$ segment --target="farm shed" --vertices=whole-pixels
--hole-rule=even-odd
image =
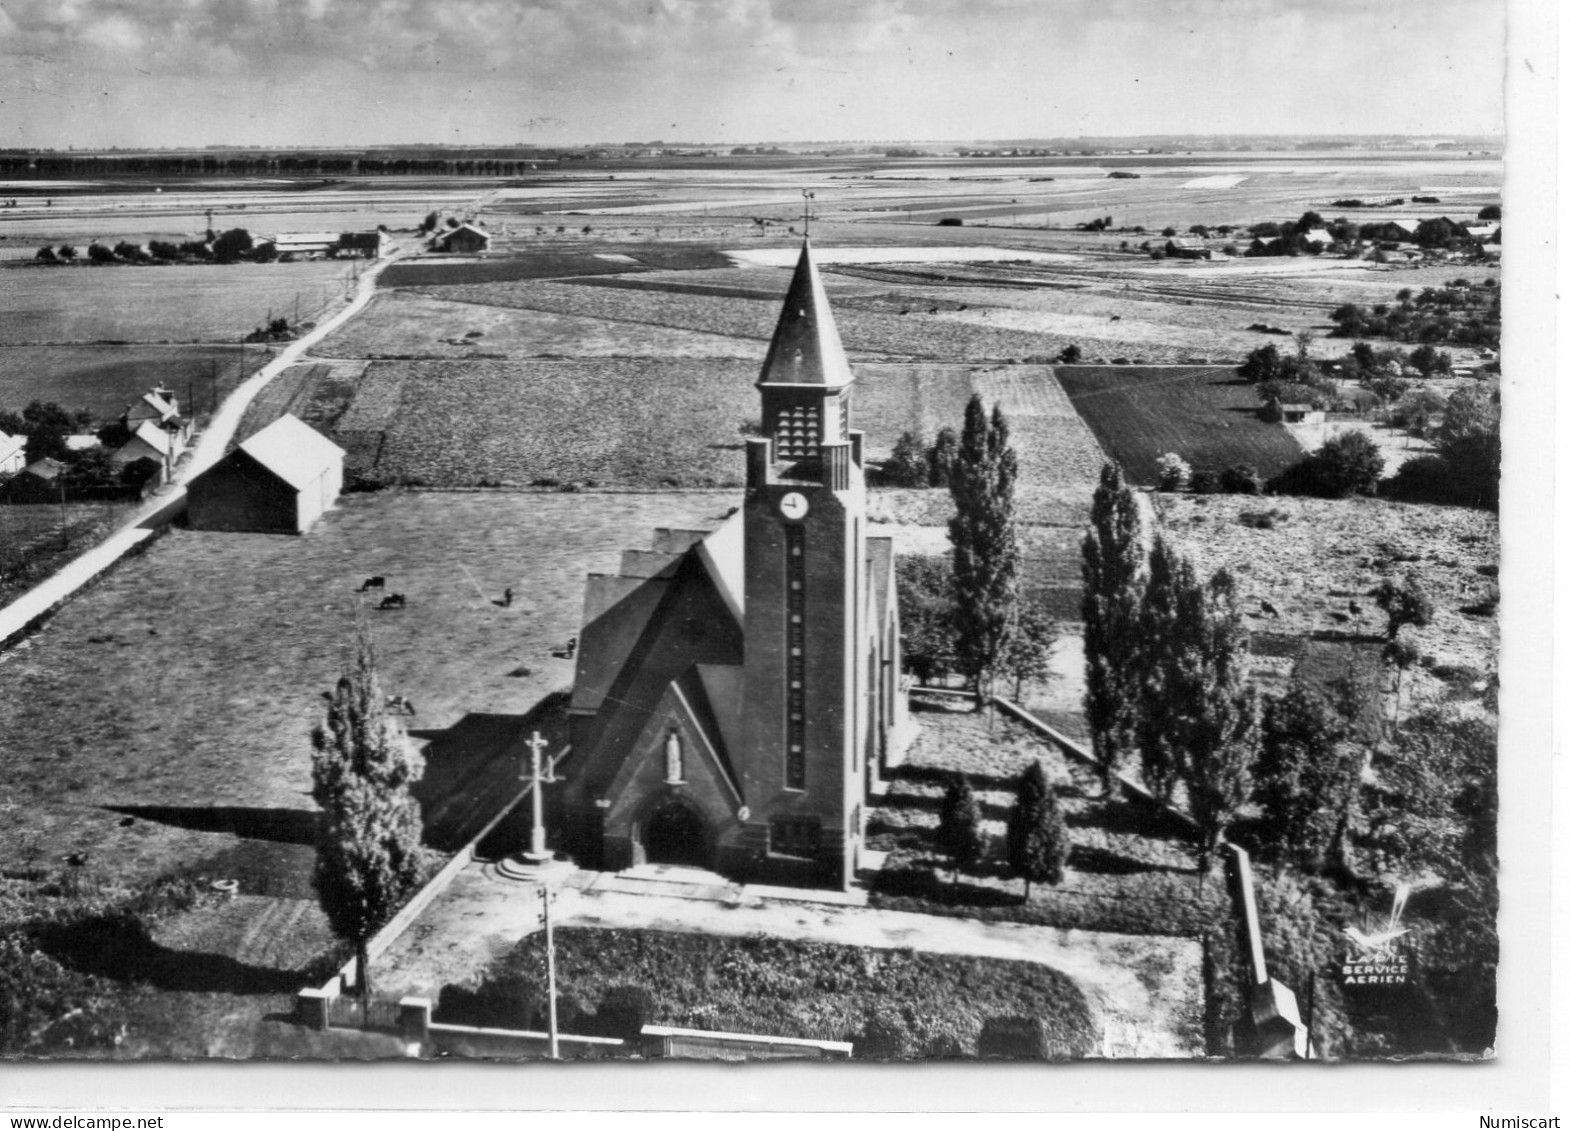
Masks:
[[[439,241],[439,250],[444,252],[466,254],[480,253],[489,250],[491,237],[489,233],[471,223],[464,223],[446,233]]]
[[[1197,259],[1210,259],[1210,253],[1203,240],[1192,236],[1183,236],[1170,238],[1165,247],[1166,255],[1174,258]]]
[[[368,258],[379,258],[392,253],[396,246],[388,234],[381,230],[342,233],[336,250],[339,256],[358,256]]]
[[[1315,228],[1302,233],[1303,240],[1310,245],[1317,245],[1321,247],[1329,247],[1335,242],[1333,236],[1326,230],[1322,228]]]
[[[334,501],[342,488],[344,451],[292,415],[283,415],[191,481],[188,490],[188,517],[193,529],[277,533],[304,533]]]
[[[261,239],[259,243],[272,245],[279,255],[289,254],[297,257],[325,255],[336,250],[340,240],[340,234],[335,232],[316,232],[314,233],[282,233]]]
[[[10,475],[21,471],[26,465],[25,451],[26,443],[26,436],[11,436],[0,430],[0,475]]]
[[[0,492],[6,503],[28,504],[60,502],[60,477],[66,465],[53,459],[44,458],[28,465],[6,482]]]
[[[1325,422],[1325,411],[1315,409],[1313,405],[1305,403],[1287,403],[1280,406],[1283,423],[1321,424]]]

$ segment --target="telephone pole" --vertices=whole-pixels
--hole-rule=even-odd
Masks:
[[[552,896],[549,887],[542,883],[541,889],[546,951],[548,1002],[548,1054],[550,1059],[560,1060],[557,1009],[556,972],[554,942],[550,910]]]

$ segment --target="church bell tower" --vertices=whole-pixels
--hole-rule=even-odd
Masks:
[[[862,787],[867,718],[865,491],[862,434],[849,428],[854,381],[808,243],[804,243],[759,380],[763,437],[748,442],[744,524],[745,618],[744,739],[738,769],[749,806],[744,838],[752,857],[767,859],[766,870],[845,887],[854,874],[862,836]]]

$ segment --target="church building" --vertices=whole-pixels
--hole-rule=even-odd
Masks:
[[[879,787],[905,719],[892,540],[867,536],[863,435],[850,427],[854,379],[808,245],[804,243],[759,380],[763,436],[747,442],[745,501],[717,530],[657,529],[651,549],[625,551],[619,574],[589,577],[571,706],[571,749],[559,798],[564,847],[584,866],[613,870],[644,863],[673,863],[708,868],[739,880],[847,888],[855,876],[863,843],[866,801]]]

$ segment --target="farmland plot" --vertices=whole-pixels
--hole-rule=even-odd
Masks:
[[[737,485],[743,480],[744,425],[756,423],[755,361],[608,358],[594,361],[529,361],[375,362],[337,426],[339,439],[354,452],[376,452],[373,466],[351,457],[351,469],[383,482],[417,482],[431,485],[530,484],[539,480],[639,487]],[[1102,458],[1100,447],[1046,367],[907,366],[891,362],[859,365],[852,424],[866,431],[869,457],[881,459],[907,429],[932,439],[941,427],[959,427],[969,396],[976,391],[1002,405],[1014,424],[1025,483],[1090,495]]]
[[[0,408],[18,410],[35,399],[53,400],[69,410],[86,409],[101,421],[112,418],[138,397],[157,385],[173,389],[184,407],[193,403],[206,412],[239,382],[240,347],[233,345],[205,344],[178,346],[130,346],[92,345],[0,347]],[[246,373],[254,370],[268,359],[261,349],[246,350]]]
[[[398,290],[377,294],[369,308],[312,349],[313,354],[324,357],[363,358],[468,358],[477,354],[528,357],[547,355],[580,357],[611,356],[742,357],[762,360],[767,345],[755,338],[740,339],[694,330],[669,329],[601,319],[443,300],[440,291],[421,293]]]
[[[624,289],[544,282],[528,284],[502,284],[443,288],[437,297],[494,305],[708,332],[768,342],[778,320],[778,302],[691,294],[655,293]],[[956,360],[1042,356],[1056,352],[1066,341],[1052,336],[935,322],[914,311],[912,317],[865,313],[850,309],[836,312],[836,322],[846,349],[854,353]]]
[[[155,343],[203,341],[234,341],[266,321],[269,314],[294,320],[297,299],[300,322],[315,320],[322,310],[342,296],[352,267],[346,262],[316,262],[218,265],[19,267],[0,268],[0,344],[124,341]]]
[[[1218,470],[1237,463],[1251,464],[1262,476],[1273,476],[1302,458],[1302,450],[1282,425],[1263,422],[1258,415],[1259,401],[1253,386],[1240,381],[1232,370],[1212,367],[1062,366],[1056,372],[1070,399],[1108,453],[1119,462],[1133,483],[1155,485],[1158,459],[1173,451],[1197,468]]]

